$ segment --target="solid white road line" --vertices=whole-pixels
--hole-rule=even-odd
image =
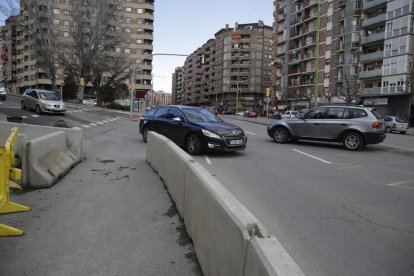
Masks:
[[[207,162],[210,166],[212,164],[211,161],[208,156],[205,156],[206,163]]]
[[[31,115],[31,116],[36,118],[41,116],[37,115]]]
[[[257,135],[251,132],[245,131],[247,133],[251,135]]]
[[[292,150],[307,156],[318,160],[325,163],[330,164],[332,163],[328,161],[327,161],[312,155],[306,153],[298,150],[296,149],[292,149]]]

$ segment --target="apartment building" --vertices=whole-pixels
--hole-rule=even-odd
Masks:
[[[183,104],[215,106],[219,110],[245,110],[249,108],[262,112],[265,107],[264,98],[266,89],[271,87],[273,35],[272,28],[260,21],[257,23],[237,24],[232,29],[228,25],[217,32],[214,39],[210,39],[187,58],[184,65],[184,87],[182,100]]]
[[[7,54],[5,51],[7,48],[5,37],[5,28],[4,26],[0,26],[0,82],[3,83],[4,83],[5,79],[5,65]]]
[[[172,76],[172,100],[171,100],[173,104],[182,104],[182,100],[184,87],[184,72],[183,67],[177,67],[174,72]]]
[[[413,56],[414,50],[413,46],[414,24],[413,16],[414,12],[413,1],[409,0],[377,0],[369,1],[365,0],[363,4],[362,41],[362,51],[360,59],[360,68],[359,77],[362,91],[361,104],[375,106],[380,113],[386,115],[397,115],[410,119],[412,125],[414,123],[413,90]]]
[[[124,33],[128,38],[129,43],[127,43],[120,48],[115,48],[113,52],[125,54],[132,64],[139,64],[135,76],[135,87],[138,95],[145,94],[152,86],[152,66],[154,7],[154,0],[130,0],[124,1],[116,8],[122,22],[119,26],[114,26],[118,32]],[[28,87],[51,88],[51,81],[43,71],[37,66],[35,53],[33,47],[35,42],[33,37],[25,31],[23,25],[31,20],[30,16],[31,12],[22,8],[20,16],[11,17],[6,20],[5,33],[7,45],[6,80],[6,84],[10,92],[21,93]],[[58,44],[63,47],[71,47],[72,39],[71,27],[73,23],[71,12],[73,8],[73,1],[69,0],[55,0],[53,10],[53,26],[53,31],[57,38]],[[64,76],[64,64],[57,64],[57,72],[56,76],[58,88],[63,84]],[[40,0],[39,5],[43,4]]]
[[[300,0],[294,1],[278,0],[274,2],[274,15],[275,19],[274,24],[275,35],[274,50],[274,74],[273,85],[278,109],[298,109],[307,108],[315,102],[319,100],[319,95],[323,94],[325,87],[329,87],[329,78],[325,73],[325,60],[330,58],[330,52],[332,25],[333,1],[323,0]]]
[[[272,84],[279,109],[289,108],[293,109],[308,108],[316,104],[339,103],[346,102],[344,95],[354,94],[354,103],[375,107],[382,115],[396,115],[408,118],[413,124],[413,84],[411,80],[414,72],[413,51],[413,0],[341,0],[337,1],[327,0],[299,0],[295,1],[277,0],[274,3],[274,21],[273,25],[275,34],[273,72]],[[309,96],[313,93],[313,99]]]

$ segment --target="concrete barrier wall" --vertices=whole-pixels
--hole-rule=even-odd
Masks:
[[[16,142],[15,149],[15,154],[20,157],[22,156],[23,148],[23,144],[32,139],[40,137],[58,131],[63,131],[65,134],[65,142],[67,147],[76,157],[76,162],[80,162],[82,160],[83,152],[83,133],[81,129],[75,129],[61,128],[41,126],[35,125],[14,123],[4,122],[0,122],[0,144],[4,144],[7,138],[10,134],[11,129],[14,127],[19,127],[19,135]]]
[[[193,240],[195,251],[203,271],[204,275],[252,275],[256,276],[267,275],[303,275],[303,273],[294,261],[275,238],[268,235],[266,230],[256,218],[214,177],[203,167],[179,147],[161,135],[152,132],[148,134],[147,161],[160,175],[168,189],[187,228],[187,232]]]
[[[53,133],[27,141],[24,147],[24,153],[22,159],[22,169],[23,173],[22,178],[22,183],[24,187],[43,188],[50,187],[56,183],[60,177],[67,173],[76,162],[77,158],[67,147],[66,144],[65,133],[62,131],[58,131]]]

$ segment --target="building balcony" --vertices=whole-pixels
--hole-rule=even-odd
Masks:
[[[384,13],[385,14],[381,14],[372,18],[366,19],[363,21],[362,26],[363,28],[367,28],[366,27],[382,23],[386,21],[386,14]]]
[[[388,0],[365,0],[363,3],[363,11],[366,12],[381,5],[386,5],[386,4]]]
[[[362,95],[380,95],[381,93],[382,88],[380,87],[375,87],[373,88],[363,88],[361,92],[362,92]]]
[[[382,41],[385,39],[385,32],[381,32],[381,33],[374,34],[369,36],[363,36],[362,39],[361,43],[364,44],[372,43]]]
[[[376,70],[364,71],[360,72],[359,74],[359,78],[364,79],[369,78],[382,77],[382,69],[374,69]]]
[[[382,60],[384,55],[382,50],[377,52],[367,54],[363,54],[360,56],[360,60],[361,62],[368,61]]]

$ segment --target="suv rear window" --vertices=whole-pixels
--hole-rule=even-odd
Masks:
[[[372,114],[378,119],[380,119],[384,116],[381,116],[374,108],[372,111],[371,109]]]

